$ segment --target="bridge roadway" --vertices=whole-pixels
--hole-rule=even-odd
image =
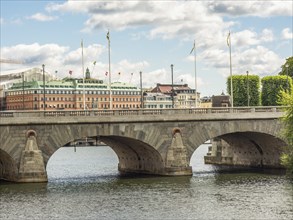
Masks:
[[[0,112],[0,178],[11,181],[20,182],[47,182],[46,166],[50,158],[54,153],[59,148],[75,140],[87,137],[92,138],[97,138],[112,148],[119,158],[118,170],[122,172],[130,172],[163,175],[192,175],[192,169],[189,164],[191,156],[198,147],[208,140],[218,139],[225,142],[221,149],[217,149],[210,155],[209,160],[219,164],[261,167],[281,167],[279,157],[286,143],[280,136],[283,124],[280,119],[284,114],[284,107],[248,107],[244,108],[204,108],[182,109],[111,110],[71,111],[8,111]]]

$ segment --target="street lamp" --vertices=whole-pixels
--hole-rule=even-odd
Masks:
[[[171,72],[172,86],[172,94],[171,92],[172,100],[172,108],[174,108],[174,92],[173,79],[173,66],[175,65],[171,64]]]
[[[249,72],[247,71],[246,70],[247,76],[247,105],[249,108],[250,102],[249,89],[249,77],[248,76]]]
[[[140,71],[140,83],[141,97],[141,108],[143,108],[143,97],[142,84],[142,71]]]
[[[24,72],[22,72],[22,105],[23,111],[25,109],[24,102]]]
[[[45,112],[45,102],[46,104],[45,99],[45,66],[46,65],[42,64],[43,74],[43,108]]]
[[[287,64],[285,65],[286,69],[287,80],[286,84],[288,84],[286,86],[289,92],[289,88],[288,75],[288,71],[289,65]]]

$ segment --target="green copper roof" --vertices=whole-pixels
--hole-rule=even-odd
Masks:
[[[56,80],[46,81],[44,86],[48,89],[84,89],[82,88],[91,89],[109,89],[108,84],[104,84],[102,80],[92,79],[85,79],[84,83],[83,84],[83,79],[71,78],[65,78],[61,80]],[[129,83],[119,82],[113,82],[111,86],[112,90],[137,90],[139,89],[135,86]],[[42,89],[43,87],[44,82],[42,81],[34,81],[26,82],[25,80],[24,84],[24,88],[27,89]],[[23,89],[23,84],[22,82],[20,83],[14,83],[12,87],[8,90],[14,90]]]

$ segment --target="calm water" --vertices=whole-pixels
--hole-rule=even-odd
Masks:
[[[118,159],[114,152],[108,147],[79,147],[75,153],[73,148],[60,148],[51,158],[47,167],[49,182],[42,184],[13,184],[5,182],[0,182],[0,219],[182,219],[293,219],[293,181],[282,175],[246,172],[236,173],[223,173],[215,171],[213,166],[203,164],[203,156],[207,151],[207,146],[203,145],[195,153],[191,161],[194,171],[193,177],[120,177],[117,170]]]

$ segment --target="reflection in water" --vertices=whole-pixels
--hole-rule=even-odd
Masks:
[[[48,184],[13,184],[5,182],[0,182],[0,219],[293,219],[293,187],[292,180],[287,179],[284,175],[276,175],[250,172],[222,173],[216,172],[213,165],[203,165],[203,156],[207,151],[207,145],[202,145],[190,161],[194,171],[193,177],[167,177],[145,176],[120,176],[117,169],[118,159],[114,152],[109,147],[79,147],[75,153],[73,148],[61,148],[50,158],[47,168],[49,180]]]

